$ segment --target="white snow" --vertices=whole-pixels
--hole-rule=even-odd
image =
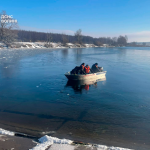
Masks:
[[[52,140],[54,142],[52,143],[63,144],[71,144],[73,141],[65,139],[60,139],[58,138],[45,135],[45,136],[39,139],[39,142],[42,143],[46,141],[48,141]]]
[[[29,150],[43,150],[47,149],[50,145],[51,147],[51,150],[73,150],[77,147],[75,146],[70,145],[73,141],[66,139],[60,139],[58,138],[45,135],[46,136],[44,136],[39,139],[39,143],[33,148]],[[91,147],[92,150],[95,146],[97,149],[98,150],[130,150],[132,149],[117,147],[110,147],[103,145],[96,145],[94,146],[90,145],[85,147]],[[13,136],[16,134],[14,132],[8,131],[1,128],[0,129],[0,134],[4,135],[8,135]],[[51,146],[52,144],[54,146]]]
[[[13,136],[16,134],[13,132],[8,131],[0,128],[0,134]]]
[[[113,147],[108,147],[104,145],[97,145],[97,150],[132,150],[130,149],[117,147],[115,147],[111,146]]]
[[[74,150],[75,148],[75,146],[66,144],[53,144],[50,148],[49,150]]]
[[[51,140],[45,142],[44,143],[38,144],[36,145],[38,146],[36,146],[32,149],[29,150],[44,150],[49,147],[49,146],[53,144],[53,141]]]
[[[58,138],[45,135],[45,136],[39,139],[39,144],[32,149],[29,150],[44,150],[48,148],[50,146],[51,146],[50,150],[74,150],[80,145],[75,146],[77,145],[72,146],[74,145],[70,145],[73,141],[65,139],[60,139]],[[85,147],[88,147],[86,148],[90,147],[92,150],[95,146],[97,149],[98,150],[131,150],[131,149],[116,147],[110,147],[103,145],[98,145],[94,146],[90,145]]]
[[[26,45],[27,48],[30,48],[28,47],[30,46]]]
[[[67,45],[71,45],[69,46],[75,45],[71,43],[67,43]]]
[[[46,48],[45,45],[46,44],[48,43],[45,42],[15,42],[11,44],[11,47],[13,48],[8,47],[11,49],[21,49],[19,48],[24,49],[29,49],[27,48],[37,49],[35,48],[41,49]],[[55,49],[62,48],[75,48],[80,46],[79,45],[81,46],[80,47],[97,47],[93,44],[84,44],[84,46],[83,45],[77,44],[70,43],[66,43],[67,46],[65,47],[62,43],[58,42],[59,43],[50,42],[51,47],[48,48],[57,48]],[[7,47],[4,43],[0,43],[0,49],[6,49]]]
[[[71,140],[63,139],[58,139],[58,138],[45,135],[45,136],[39,139],[40,144],[39,144],[32,149],[30,150],[44,150],[50,146],[51,145],[55,143],[58,144],[70,144],[73,142]]]
[[[41,47],[37,45],[36,48],[41,48]]]
[[[36,47],[32,45],[32,48],[34,48]]]

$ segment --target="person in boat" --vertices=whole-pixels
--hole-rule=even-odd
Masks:
[[[76,66],[71,72],[71,74],[76,74],[80,73],[80,66]]]
[[[85,69],[85,63],[82,63],[80,66],[80,74],[85,74],[84,67]]]
[[[84,67],[85,67],[85,63],[83,63],[79,66],[77,66],[69,73],[74,74],[85,74]]]
[[[101,67],[98,67],[98,63],[96,63],[92,65],[91,72],[94,73],[101,72],[102,71]]]
[[[87,64],[84,68],[86,74],[92,73],[90,71],[90,66],[88,65]]]

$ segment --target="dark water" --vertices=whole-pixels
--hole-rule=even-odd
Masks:
[[[40,136],[47,134],[58,137],[65,137],[71,139],[79,140],[96,143],[133,148],[141,147],[140,149],[147,147],[150,147],[150,48],[90,48],[86,49],[62,49],[53,51],[51,50],[0,50],[0,127],[11,130],[26,133],[33,135]],[[97,62],[107,71],[106,80],[92,84],[84,85],[68,83],[64,73],[71,70],[74,67],[81,64],[83,62],[87,63],[91,66],[93,63]]]

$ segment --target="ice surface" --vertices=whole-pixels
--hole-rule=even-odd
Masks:
[[[73,146],[69,146],[73,141],[66,139],[60,139],[58,138],[45,135],[46,136],[44,136],[39,139],[39,143],[32,149],[29,150],[44,150],[46,149],[53,144],[55,144],[57,145],[53,146],[53,148],[55,147],[59,147],[57,144],[61,144],[60,145],[60,149],[61,147],[66,150],[73,150]],[[131,150],[131,149],[116,147],[110,147],[103,145],[96,145],[97,149],[98,150]],[[11,132],[0,128],[0,134],[13,136],[16,134],[13,132]],[[92,148],[92,144],[90,147]],[[64,144],[66,145],[61,145]]]
[[[73,141],[65,139],[60,139],[58,138],[45,135],[46,136],[44,136],[41,138],[39,140],[40,143],[35,147],[32,149],[30,150],[44,150],[48,148],[50,145],[52,149],[53,150],[74,150],[75,147],[74,147],[70,145]],[[116,147],[110,147],[103,145],[98,145],[94,146],[90,145],[87,147],[91,148],[91,150],[95,147],[97,147],[97,150],[131,150],[131,149]],[[51,145],[53,144],[56,144],[52,146]]]
[[[114,146],[110,147],[103,145],[97,145],[97,150],[132,150],[130,149],[117,147],[112,147]]]
[[[43,143],[37,144],[37,146],[36,146],[32,149],[29,150],[44,150],[49,147],[49,146],[53,144],[53,142],[54,141],[50,140],[48,141],[47,141]]]
[[[75,148],[75,146],[66,144],[54,144],[50,147],[51,148],[47,150],[74,150]]]
[[[39,144],[32,149],[30,150],[44,150],[50,146],[51,145],[55,143],[58,144],[70,144],[73,142],[71,140],[63,139],[58,139],[58,138],[45,135],[44,137],[43,135],[43,137],[39,139],[40,144]]]
[[[39,139],[40,144],[41,143],[49,141],[51,141],[52,139],[53,143],[62,144],[71,144],[73,141],[65,139],[60,139],[58,138],[45,135],[45,136]]]
[[[8,131],[0,128],[0,134],[8,135],[13,136],[16,134],[13,132]]]

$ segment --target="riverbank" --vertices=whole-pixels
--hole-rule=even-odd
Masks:
[[[46,135],[37,140],[36,138],[26,137],[19,137],[24,134],[21,134],[17,133],[8,131],[0,128],[0,149],[19,150],[59,150],[57,149],[62,150],[100,150],[129,150],[131,149],[116,147],[112,147],[114,146],[109,147],[104,145],[100,145],[87,143],[86,144],[82,142],[74,141],[66,139],[61,139],[54,137],[48,136]]]
[[[37,49],[41,48],[39,49],[48,48],[83,48],[98,47],[112,47],[114,46],[109,46],[105,44],[101,45],[103,46],[99,46],[92,44],[85,44],[69,43],[65,43],[65,44],[58,42],[60,43],[49,42],[51,43],[41,42],[13,42],[15,43],[11,43],[8,47],[6,44],[2,43],[0,43],[0,49],[7,49],[5,48],[9,49],[7,48],[12,49],[12,48],[15,49]]]

